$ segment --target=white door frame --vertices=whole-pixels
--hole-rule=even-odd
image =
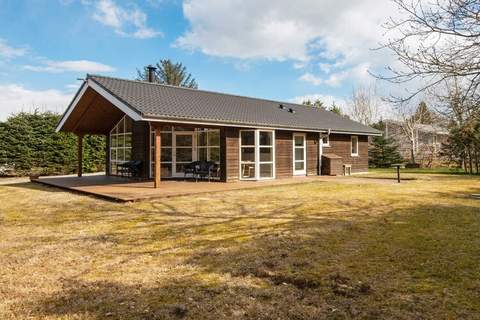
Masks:
[[[293,132],[292,145],[293,153],[292,157],[293,167],[293,175],[306,175],[306,164],[307,166],[306,157],[306,134],[304,133],[299,133],[295,132],[294,134]],[[301,149],[299,148],[303,148],[303,160],[296,160],[295,155],[296,157],[296,149]],[[295,145],[295,139],[296,135],[303,138],[303,145],[302,147],[298,146]],[[303,170],[296,170],[295,167],[296,162],[302,162],[304,163],[303,168]]]
[[[182,172],[178,172],[176,171],[177,159],[176,154],[177,150],[176,141],[176,137],[182,135],[187,136],[187,135],[192,137],[192,148],[191,146],[192,154],[192,160],[183,163],[189,163],[193,161],[196,161],[197,156],[196,153],[196,138],[195,131],[173,131],[172,134],[172,177],[183,177],[184,173]],[[186,148],[188,147],[184,147],[182,148]]]

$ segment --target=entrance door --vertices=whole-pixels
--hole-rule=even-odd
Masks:
[[[191,163],[194,159],[195,155],[194,150],[194,132],[174,132],[174,142],[173,169],[173,176],[184,176],[184,169],[185,165]]]
[[[294,168],[293,175],[306,175],[306,157],[305,134],[301,133],[294,133],[293,136],[293,170]]]

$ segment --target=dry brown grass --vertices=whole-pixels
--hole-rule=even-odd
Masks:
[[[417,179],[399,185],[366,179],[352,179],[350,183],[323,182],[166,199],[130,204],[116,204],[15,180],[4,181],[0,188],[0,319],[351,319],[411,319],[480,318],[480,201],[468,197],[472,193],[480,193],[480,179],[460,176],[423,175]]]

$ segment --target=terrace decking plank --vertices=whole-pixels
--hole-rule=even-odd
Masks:
[[[51,177],[43,177],[32,180],[33,182],[81,193],[95,196],[114,201],[127,202],[196,194],[227,191],[258,188],[271,186],[313,182],[331,180],[331,177],[320,177],[316,176],[306,177],[299,177],[284,179],[259,181],[219,182],[166,180],[162,181],[160,188],[154,189],[154,181],[134,181],[124,178],[100,175],[94,175],[79,177],[73,176]]]

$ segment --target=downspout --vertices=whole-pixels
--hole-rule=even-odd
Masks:
[[[323,144],[323,138],[321,133],[319,133],[318,146],[318,176],[321,176],[322,168],[322,162]]]
[[[322,164],[323,146],[323,137],[321,133],[319,133],[318,150],[318,175],[321,176],[322,172]],[[328,137],[330,136],[331,128],[329,128],[327,132]]]

